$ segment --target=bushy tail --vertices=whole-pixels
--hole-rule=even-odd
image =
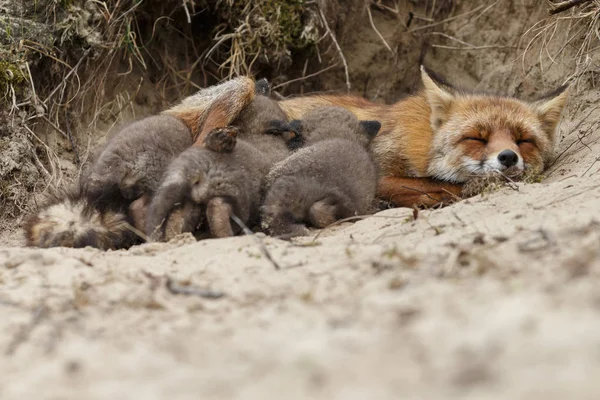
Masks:
[[[48,201],[26,220],[24,227],[27,245],[44,248],[55,247],[66,247],[81,248],[89,246],[103,250],[128,248],[135,244],[141,243],[143,239],[135,233],[126,213],[109,210],[101,211],[92,205],[88,199],[77,188],[55,192]]]

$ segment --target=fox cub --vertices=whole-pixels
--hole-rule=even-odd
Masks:
[[[369,144],[380,128],[379,121],[360,121],[350,112],[340,107],[325,107],[306,114],[301,121],[292,121],[291,125],[299,128],[302,147],[287,158],[274,166],[267,176],[267,191],[261,214],[261,223],[264,230],[270,234],[285,238],[307,234],[306,224],[318,228],[324,228],[339,219],[372,211],[376,188],[376,168],[367,150]]]
[[[187,220],[184,227],[186,231],[202,230],[205,224],[213,237],[226,237],[235,235],[238,226],[232,226],[230,217],[233,213],[246,224],[255,224],[258,220],[259,207],[261,202],[264,178],[272,165],[286,157],[290,152],[284,140],[282,130],[286,117],[276,102],[263,95],[259,95],[241,112],[237,119],[232,122],[233,126],[216,129],[208,133],[204,141],[205,147],[193,146],[185,151],[169,166],[151,203],[147,225],[148,236],[156,240],[163,239],[163,223],[171,213],[175,205],[190,202],[202,210],[197,216],[206,216],[206,222],[201,218]]]
[[[28,246],[49,247],[63,246],[70,247],[81,247],[90,246],[105,250],[110,249],[126,248],[143,241],[143,230],[144,210],[139,210],[158,186],[163,172],[174,157],[193,143],[189,128],[177,118],[166,115],[158,115],[145,118],[127,125],[100,148],[95,158],[84,168],[78,184],[68,189],[55,192],[39,210],[29,217],[25,224],[25,233]]]

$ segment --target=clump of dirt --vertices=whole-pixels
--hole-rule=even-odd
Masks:
[[[17,217],[28,208],[29,201],[36,189],[41,183],[41,175],[36,164],[41,162],[36,154],[36,150],[31,140],[31,136],[17,118],[12,118],[3,111],[0,115],[0,154],[3,154],[0,158],[0,222]],[[7,229],[7,226],[0,225],[0,229]]]

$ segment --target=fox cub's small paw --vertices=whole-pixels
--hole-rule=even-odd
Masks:
[[[231,126],[226,126],[228,127],[214,129],[208,133],[204,141],[205,147],[209,150],[219,153],[230,153],[234,150],[236,143],[239,130],[237,127]]]

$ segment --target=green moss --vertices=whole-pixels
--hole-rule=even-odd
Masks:
[[[236,53],[236,62],[241,62],[248,66],[257,60],[269,64],[282,62],[287,63],[291,62],[291,55],[294,50],[299,50],[315,44],[314,28],[307,28],[307,25],[314,25],[307,14],[305,0],[253,0],[245,2],[230,0],[217,2],[217,13],[224,23],[218,26],[215,32],[216,36],[229,34],[233,35],[231,47],[231,53]],[[305,35],[305,31],[314,33]],[[223,30],[224,24],[227,30]]]
[[[3,199],[8,199],[11,193],[10,190],[10,182],[7,180],[0,179],[0,199],[5,200]]]
[[[278,39],[282,42],[290,46],[297,48],[303,47],[308,44],[301,36],[303,29],[302,19],[304,11],[304,0],[293,0],[283,1],[267,0],[263,2],[262,11],[266,20],[273,24],[277,25],[280,29],[280,35]]]
[[[74,0],[60,0],[59,3],[61,7],[68,10],[73,4],[74,2]]]
[[[6,60],[0,60],[0,92],[4,98],[10,95],[10,88],[12,87],[17,95],[22,93],[25,81],[25,77],[23,73],[17,64]]]

